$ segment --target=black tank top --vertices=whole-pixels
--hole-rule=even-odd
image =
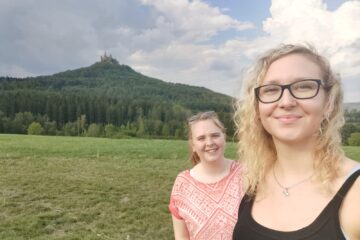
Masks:
[[[245,195],[240,204],[237,223],[234,229],[233,240],[308,240],[320,240],[324,239],[329,240],[346,240],[346,239],[342,232],[339,220],[339,209],[346,194],[360,174],[360,169],[351,174],[333,198],[314,221],[309,225],[301,229],[294,231],[286,232],[269,229],[259,224],[252,218],[251,211],[254,199],[246,195]]]

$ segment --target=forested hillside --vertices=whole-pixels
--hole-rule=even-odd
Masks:
[[[7,133],[27,133],[32,122],[31,131],[39,131],[43,134],[54,135],[78,135],[124,137],[128,136],[184,138],[185,134],[184,124],[187,117],[198,111],[214,110],[218,112],[228,129],[228,135],[233,136],[233,127],[231,119],[232,99],[228,96],[211,91],[205,88],[191,86],[180,84],[169,83],[142,75],[128,66],[119,64],[115,59],[105,56],[102,60],[88,67],[63,72],[48,76],[21,78],[0,77],[0,132]]]

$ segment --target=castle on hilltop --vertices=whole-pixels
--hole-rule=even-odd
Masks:
[[[104,55],[100,57],[100,62],[103,63],[114,63],[118,64],[117,60],[113,58],[111,54],[107,55],[106,50],[104,54]]]

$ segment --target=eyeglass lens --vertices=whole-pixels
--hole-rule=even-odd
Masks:
[[[318,93],[320,84],[321,84],[320,80],[302,80],[286,85],[272,84],[261,86],[256,89],[256,94],[259,100],[264,103],[269,103],[278,101],[281,98],[285,88],[289,90],[291,95],[295,98],[300,99],[307,99],[315,97]]]

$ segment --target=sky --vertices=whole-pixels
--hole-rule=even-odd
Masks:
[[[235,97],[240,95],[243,75],[262,53],[283,43],[309,43],[315,46],[321,54],[327,57],[335,70],[341,75],[345,96],[345,102],[360,102],[360,0],[256,0],[250,1],[228,0],[0,0],[0,76],[23,77],[45,75],[88,66],[100,60],[100,56],[107,52],[120,62],[145,75],[167,81],[205,87]]]

